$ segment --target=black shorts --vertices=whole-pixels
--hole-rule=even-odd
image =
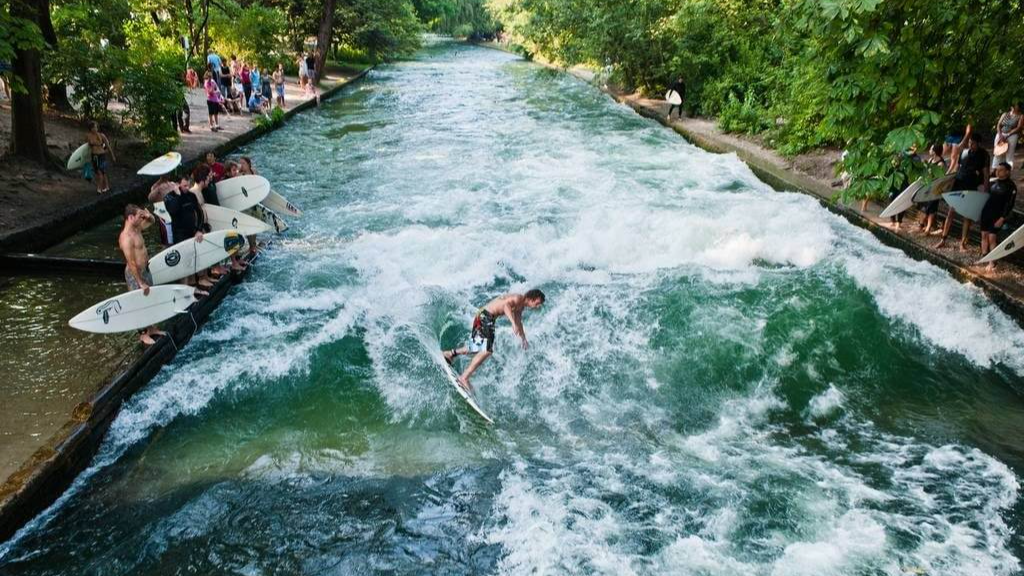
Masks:
[[[485,350],[489,352],[493,352],[495,333],[495,319],[490,313],[485,310],[481,310],[474,319],[469,346],[471,352],[479,352]]]
[[[208,100],[207,102],[208,108],[208,115],[214,115],[219,114],[221,109],[220,103]]]
[[[937,214],[940,206],[940,200],[935,200],[930,202],[924,203],[922,209],[925,215],[932,215]]]

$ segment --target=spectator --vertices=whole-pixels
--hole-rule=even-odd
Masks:
[[[271,83],[271,75],[268,69],[263,69],[260,76],[260,89],[262,97],[267,101],[271,102],[273,98]]]
[[[276,93],[277,104],[281,109],[285,108],[285,84],[283,64],[279,63],[273,75],[274,88]]]
[[[211,72],[220,70],[222,66],[222,61],[219,55],[216,54],[212,48],[209,51],[207,58],[207,67]]]
[[[232,77],[229,66],[225,63],[220,69],[218,80],[219,80],[219,86],[222,96],[226,99],[229,94],[232,81]]]
[[[952,190],[977,190],[987,192],[989,187],[989,168],[990,160],[989,155],[980,145],[980,136],[973,132],[967,140],[967,147],[962,156],[954,154],[950,169],[956,173]],[[951,229],[956,213],[950,206],[943,227],[940,241],[936,244],[935,248],[943,247]],[[960,247],[962,251],[966,250],[971,221],[964,218]]]
[[[108,154],[110,161],[117,161],[110,146],[108,138],[99,131],[99,126],[97,122],[92,122],[86,138],[90,148],[91,157],[91,161],[97,193],[103,193],[109,191],[110,187],[109,180],[107,175],[108,163]]]
[[[994,144],[992,164],[993,170],[1001,163],[1007,163],[1012,171],[1014,164],[1014,157],[1020,133],[1024,130],[1024,116],[1021,112],[1021,104],[1013,103],[1009,110],[1001,115],[996,126],[997,133]]]
[[[226,170],[224,165],[218,161],[215,154],[211,151],[206,153],[204,159],[206,165],[210,170],[212,177],[211,183],[217,183],[225,177]],[[219,204],[215,196],[213,200],[207,199],[207,202],[213,204]],[[204,193],[204,198],[208,198],[207,197]]]
[[[1011,171],[1011,165],[1005,161],[998,164],[995,169],[996,179],[989,187],[990,197],[983,208],[979,223],[982,235],[981,244],[981,251],[983,256],[993,249],[998,245],[998,233],[1012,212],[1016,201],[1017,189],[1015,184],[1010,177]],[[988,267],[989,272],[995,268],[995,263],[991,262]]]
[[[940,205],[940,199],[925,203],[921,208],[923,215],[921,226],[922,232],[927,235],[932,233],[936,215]],[[929,165],[941,165],[944,171],[948,166],[942,155],[943,148],[941,144],[932,144],[929,149],[929,156],[924,162]]]
[[[253,92],[247,104],[250,113],[254,114],[263,113],[267,113],[268,103],[262,96],[259,91],[253,91]]]
[[[243,95],[239,84],[232,84],[227,98],[225,101],[226,110],[230,113],[241,114],[244,105],[243,100]]]
[[[252,91],[252,86],[250,74],[250,70],[248,64],[243,64],[240,74],[241,81],[243,90],[244,100],[247,104]]]
[[[305,58],[307,73],[308,83],[315,85],[318,78],[316,67],[316,56],[314,52],[309,52]]]
[[[222,97],[210,71],[207,71],[204,76],[204,89],[206,93],[209,119],[210,131],[215,132],[221,129],[218,118],[222,105]]]
[[[261,88],[261,77],[258,66],[254,65],[250,72],[250,76],[252,87],[253,92],[260,92]]]
[[[241,67],[240,63],[234,54],[231,54],[229,61],[229,67],[230,73],[233,78],[237,77],[240,73]]]
[[[304,55],[300,53],[297,60],[299,83],[300,88],[306,89],[305,88],[308,81],[308,69]]]
[[[193,89],[197,88],[199,84],[199,80],[198,75],[193,68],[190,67],[186,69],[185,76],[185,81],[186,85],[189,89]]]

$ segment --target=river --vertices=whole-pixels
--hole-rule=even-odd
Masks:
[[[980,292],[879,242],[802,194],[774,192],[734,156],[708,154],[580,81],[497,51],[436,41],[412,60],[381,67],[344,93],[245,149],[261,173],[305,211],[178,357],[124,407],[92,465],[61,500],[0,549],[0,574],[467,574],[975,575],[1019,573],[1023,418],[1024,332]],[[474,309],[502,291],[545,290],[547,304],[524,315],[531,348],[522,350],[504,321],[499,324],[496,353],[473,381],[496,424],[488,427],[463,404],[443,378],[435,350],[464,341]]]

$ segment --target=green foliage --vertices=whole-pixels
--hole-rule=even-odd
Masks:
[[[41,32],[36,24],[27,19],[11,16],[5,5],[0,3],[0,62],[9,65],[13,61],[16,50],[42,49],[45,45]],[[14,90],[24,90],[19,78],[8,70],[4,70],[0,74]]]
[[[124,23],[129,46],[126,52],[126,65],[123,71],[123,97],[127,105],[125,120],[147,141],[150,155],[159,155],[172,149],[178,142],[179,136],[170,120],[172,114],[178,110],[184,102],[183,85],[179,79],[185,66],[185,55],[173,40],[162,38],[151,21],[142,18]]]
[[[264,129],[275,128],[284,124],[285,120],[285,112],[282,108],[274,107],[269,114],[256,116],[253,121],[256,126]]]
[[[757,134],[766,131],[771,125],[770,120],[766,117],[767,111],[758,106],[756,98],[752,95],[747,95],[742,102],[736,96],[731,94],[727,103],[722,108],[718,117],[719,125],[724,132]]]
[[[429,30],[441,34],[445,34],[463,38],[481,38],[493,36],[499,29],[498,25],[487,8],[484,0],[412,0],[415,10],[421,21],[425,23]]]
[[[256,63],[259,67],[274,69],[278,63],[291,63],[296,57],[285,50],[284,43],[280,41],[287,27],[287,20],[281,11],[257,4],[250,4],[244,7],[230,0],[224,0],[218,4],[220,8],[211,14],[209,29],[213,48],[224,58],[234,55],[250,63]]]

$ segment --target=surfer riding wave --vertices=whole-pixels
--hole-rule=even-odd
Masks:
[[[456,356],[474,354],[473,358],[458,379],[459,384],[469,392],[473,391],[469,378],[492,354],[494,349],[495,325],[499,317],[505,316],[511,321],[513,333],[521,340],[523,349],[527,349],[529,345],[522,323],[522,314],[525,309],[539,308],[545,301],[545,294],[538,289],[532,289],[523,294],[506,294],[495,298],[479,309],[473,321],[470,340],[465,347],[443,351],[445,361],[452,367]]]

